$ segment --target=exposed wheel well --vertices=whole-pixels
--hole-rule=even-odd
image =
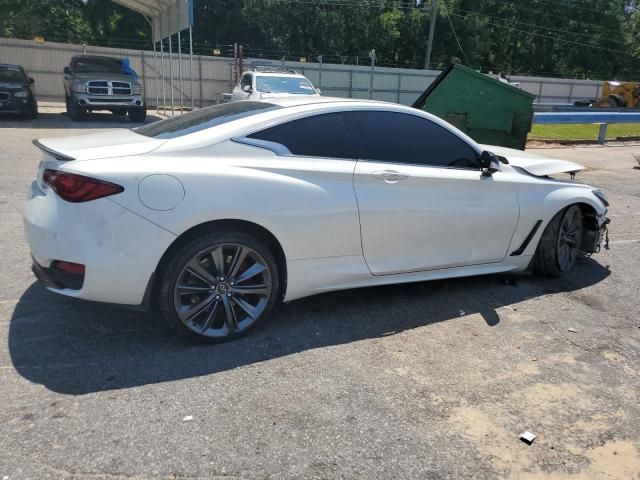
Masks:
[[[160,260],[153,277],[154,281],[153,289],[155,292],[160,276],[161,270],[174,253],[183,243],[188,241],[205,233],[209,233],[215,231],[230,231],[246,233],[255,237],[266,244],[272,251],[278,265],[278,271],[280,278],[280,287],[281,285],[280,297],[283,298],[286,291],[287,279],[287,272],[286,257],[280,243],[274,235],[267,229],[259,225],[249,221],[230,219],[211,221],[195,226],[181,234],[169,247]]]

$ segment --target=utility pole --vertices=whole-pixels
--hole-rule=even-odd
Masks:
[[[433,42],[436,24],[438,9],[438,0],[433,0],[432,7],[432,14],[430,22],[430,26],[428,36],[427,49],[425,61],[425,69],[429,71],[433,46]]]

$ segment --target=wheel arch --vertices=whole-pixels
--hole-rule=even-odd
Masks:
[[[253,222],[245,220],[233,219],[219,219],[202,223],[194,226],[185,231],[176,238],[167,249],[162,256],[159,261],[151,281],[150,291],[155,292],[159,284],[158,279],[161,278],[160,272],[167,263],[175,251],[184,243],[196,238],[201,234],[219,231],[231,231],[244,233],[256,237],[267,245],[272,251],[276,259],[280,281],[280,290],[279,295],[280,299],[285,297],[287,286],[287,265],[286,256],[283,248],[280,242],[273,233],[263,226]]]
[[[578,199],[580,200],[571,201],[564,204],[559,208],[554,211],[547,221],[542,224],[537,234],[534,242],[531,243],[535,245],[534,253],[536,252],[543,234],[550,222],[560,213],[566,210],[575,204],[580,208],[582,215],[584,227],[589,227],[597,223],[598,212],[594,205],[584,199]]]

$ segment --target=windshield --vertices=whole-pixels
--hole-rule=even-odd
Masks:
[[[4,66],[0,66],[0,83],[26,83],[26,78],[22,70],[18,67]]]
[[[217,105],[167,119],[134,129],[134,132],[148,137],[166,139],[175,138],[253,115],[271,110],[282,108],[276,105],[263,102],[241,101]]]
[[[312,85],[305,78],[274,76],[257,76],[256,81],[257,91],[263,93],[282,93],[308,95],[314,95],[316,93]]]
[[[84,58],[75,60],[74,73],[122,73],[122,64],[120,60],[108,58]]]

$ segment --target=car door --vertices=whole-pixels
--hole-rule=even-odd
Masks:
[[[273,196],[289,195],[285,207],[280,206],[276,215],[286,215],[287,221],[279,224],[285,230],[290,252],[301,251],[310,252],[304,257],[297,257],[294,253],[289,260],[353,256],[361,257],[362,253],[357,205],[353,189],[353,173],[356,162],[355,151],[339,113],[321,113],[287,121],[233,140],[257,147],[269,149],[278,155],[265,161],[258,159],[256,165],[261,171],[270,173],[284,187]],[[267,206],[272,199],[265,196],[264,201]]]
[[[516,187],[511,179],[497,172],[492,176],[483,176],[478,164],[478,150],[456,132],[419,114],[388,111],[355,111],[343,113],[343,118],[358,150],[358,158],[354,178],[354,186],[359,208],[363,254],[374,276],[497,262],[504,259],[519,216]]]

